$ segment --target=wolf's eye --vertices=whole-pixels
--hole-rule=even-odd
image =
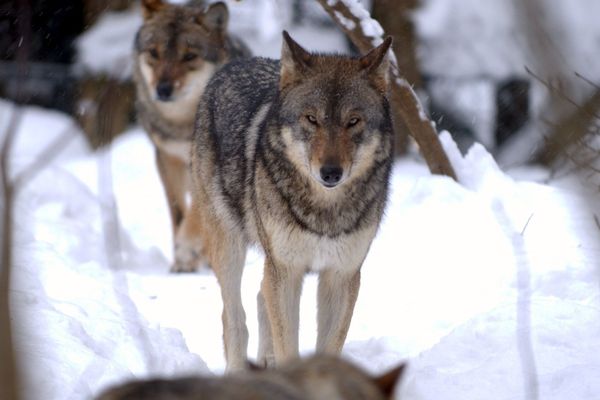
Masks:
[[[317,120],[315,116],[310,114],[309,114],[305,116],[307,117],[306,118],[311,124],[316,125],[317,125]]]
[[[357,117],[353,117],[348,121],[347,126],[349,128],[354,126],[357,125],[360,120],[361,119]]]
[[[197,54],[188,52],[189,53],[185,53],[182,59],[183,59],[183,61],[187,62],[195,60],[198,56]]]
[[[159,55],[157,50],[153,48],[148,51],[148,52],[152,58],[157,59],[159,58]]]

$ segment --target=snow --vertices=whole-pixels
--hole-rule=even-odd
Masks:
[[[398,396],[403,399],[476,398],[510,399],[522,397],[524,385],[518,342],[531,339],[541,399],[590,399],[600,392],[600,301],[598,281],[598,232],[593,216],[597,211],[596,193],[586,191],[574,177],[544,184],[526,177],[547,178],[543,170],[520,168],[518,180],[500,169],[482,145],[476,145],[463,157],[447,133],[441,139],[461,183],[428,173],[423,163],[408,157],[399,160],[394,167],[390,200],[383,223],[364,264],[362,286],[343,355],[375,373],[407,359],[411,367]],[[18,354],[30,381],[28,398],[68,399],[89,398],[107,385],[124,379],[156,375],[175,376],[190,373],[221,373],[225,367],[221,341],[221,299],[216,280],[211,272],[183,275],[168,274],[171,247],[167,209],[154,165],[151,143],[139,128],[133,128],[115,142],[111,150],[92,154],[79,133],[61,155],[20,193],[15,216],[17,229],[15,274],[12,293]],[[16,170],[24,165],[71,122],[66,115],[28,107],[15,150]],[[257,354],[256,294],[260,284],[263,255],[252,249],[248,258],[242,287],[250,334],[249,356]],[[98,186],[100,169],[111,167],[118,216],[116,257],[107,257],[103,220],[111,204]],[[312,351],[316,337],[315,310],[316,277],[308,276],[302,297],[300,346],[303,355]],[[531,330],[521,331],[523,308],[517,305],[524,300],[531,313]],[[2,125],[8,117],[9,105],[1,102]]]
[[[471,118],[479,139],[463,156],[447,132],[440,137],[460,182],[429,174],[423,162],[409,154],[394,165],[390,202],[380,230],[364,263],[361,289],[343,355],[374,373],[406,360],[410,367],[397,399],[522,399],[537,381],[540,399],[595,399],[600,391],[600,230],[593,219],[600,214],[597,191],[575,176],[550,179],[550,172],[540,167],[499,168],[498,161],[483,147],[491,144],[491,86],[469,82],[474,77],[502,78],[509,74],[522,74],[527,58],[524,39],[518,37],[512,7],[504,1],[427,0],[415,16],[422,44],[420,54],[424,71],[464,79],[464,86],[438,87],[435,94]],[[20,192],[15,215],[15,270],[11,294],[18,355],[29,380],[27,399],[88,399],[110,384],[135,377],[222,373],[225,368],[222,345],[220,290],[212,272],[178,275],[167,273],[172,255],[168,212],[155,166],[152,145],[139,127],[134,126],[105,151],[92,152],[68,115],[26,106],[12,158],[13,176],[31,163],[52,140],[68,130],[74,136],[57,158]],[[260,0],[229,3],[232,25],[258,55],[278,57],[284,27],[302,46],[319,51],[343,51],[347,46],[343,35],[326,27],[290,26],[290,17],[280,2]],[[77,71],[125,78],[130,73],[131,43],[140,21],[139,10],[109,15],[80,39]],[[578,71],[593,79],[597,78],[599,31],[589,16],[598,15],[600,4],[593,0],[580,0],[558,5],[552,12],[567,15],[561,48]],[[249,357],[257,352],[256,294],[261,280],[263,255],[253,248],[247,258],[242,292],[250,335]],[[300,348],[303,354],[311,353],[316,337],[316,276],[306,278],[302,300]],[[0,131],[2,135],[13,106],[0,101]],[[525,138],[514,149],[525,153],[532,150],[532,141]],[[375,35],[377,28],[360,26]],[[108,178],[113,181],[109,188],[101,184]],[[361,8],[355,0],[344,0]]]
[[[356,25],[354,21],[345,17],[344,16],[343,14],[338,11],[334,11],[334,15],[336,19],[344,28],[349,30],[351,31],[355,29]]]

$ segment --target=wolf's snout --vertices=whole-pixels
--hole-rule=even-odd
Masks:
[[[165,81],[160,81],[157,85],[156,89],[156,93],[159,100],[163,101],[167,101],[171,99],[171,96],[173,92],[173,85],[171,82]]]
[[[341,181],[343,174],[343,170],[340,166],[332,165],[323,165],[320,170],[320,175],[323,182],[327,187],[332,187],[337,185]]]

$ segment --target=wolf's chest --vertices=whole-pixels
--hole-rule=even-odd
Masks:
[[[327,269],[342,270],[354,270],[360,267],[376,231],[376,226],[369,227],[347,234],[343,234],[333,238],[314,234],[296,227],[284,226],[272,221],[267,228],[269,238],[270,250],[276,260],[293,267],[316,271]]]
[[[188,164],[191,156],[191,142],[187,140],[181,140],[167,139],[163,138],[158,135],[151,135],[151,138],[154,144],[163,152],[168,154],[173,157],[175,157]]]

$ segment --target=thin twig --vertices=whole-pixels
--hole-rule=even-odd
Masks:
[[[579,109],[583,109],[583,106],[571,98],[570,96],[566,95],[564,91],[559,88],[555,87],[552,83],[548,82],[532,71],[529,67],[525,66],[525,71],[538,81],[544,86],[551,92],[558,95],[563,99],[575,107]],[[600,115],[590,111],[586,111],[586,114],[597,119],[600,119]]]
[[[600,90],[600,86],[586,77],[577,72],[575,72],[575,76],[579,78],[590,85],[591,86],[599,90]]]
[[[593,214],[594,220],[598,229],[600,230],[600,220],[596,214]]]

